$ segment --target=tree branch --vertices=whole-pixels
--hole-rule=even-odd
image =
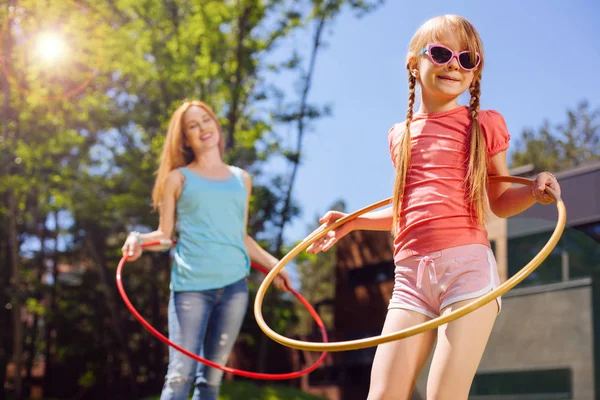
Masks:
[[[297,119],[297,133],[296,156],[293,163],[289,184],[285,194],[285,198],[281,214],[281,218],[278,229],[278,235],[276,241],[275,253],[277,257],[281,257],[282,253],[284,229],[289,221],[289,215],[291,208],[293,188],[300,163],[303,141],[305,130],[305,118],[308,105],[308,95],[310,91],[316,63],[316,59],[321,45],[321,39],[328,15],[327,11],[321,11],[319,15],[313,39],[311,53],[309,61],[309,68],[305,77]],[[329,5],[326,5],[323,10],[327,10]]]
[[[244,9],[238,21],[237,43],[236,50],[236,56],[237,68],[235,72],[233,86],[231,90],[231,100],[228,112],[228,125],[225,149],[227,151],[235,147],[235,129],[240,116],[239,106],[242,88],[243,70],[242,66],[245,60],[246,54],[244,47],[244,40],[249,31],[248,27],[248,23],[252,10],[252,6],[248,4]]]

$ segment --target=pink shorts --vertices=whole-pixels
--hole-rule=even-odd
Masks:
[[[416,256],[405,259],[396,264],[395,273],[395,283],[392,297],[388,309],[400,308],[415,311],[433,318],[437,317],[445,307],[459,301],[477,298],[499,286],[499,278],[497,266],[493,253],[489,247],[479,244],[471,244],[433,252],[425,256]],[[497,301],[499,313],[501,306],[501,300],[498,296]]]

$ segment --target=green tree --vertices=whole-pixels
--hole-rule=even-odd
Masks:
[[[281,256],[284,243],[284,234],[286,225],[291,221],[292,217],[297,211],[292,195],[297,172],[302,160],[303,139],[306,133],[311,127],[311,121],[330,114],[329,107],[319,108],[308,101],[319,52],[326,46],[325,35],[327,29],[347,6],[359,16],[363,15],[374,10],[378,5],[382,4],[383,0],[360,0],[356,1],[338,0],[313,0],[311,14],[313,32],[307,66],[303,67],[299,53],[295,53],[290,65],[298,65],[298,100],[284,105],[283,109],[278,116],[278,120],[295,126],[296,135],[295,146],[284,151],[284,155],[290,163],[290,171],[280,198],[280,211],[277,226],[277,235],[275,241],[275,254]]]
[[[600,160],[600,108],[593,110],[587,101],[581,101],[576,108],[567,110],[567,119],[564,123],[553,125],[547,120],[536,130],[524,130],[512,155],[510,166],[515,167],[532,164],[537,172],[546,171],[559,171],[579,166],[592,161]]]
[[[11,299],[12,310],[3,309],[2,321],[13,330],[2,330],[1,340],[15,356],[14,361],[31,369],[35,358],[43,353],[46,364],[45,396],[78,394],[102,398],[135,397],[142,392],[156,390],[163,376],[165,349],[149,336],[122,306],[112,278],[125,232],[133,227],[151,230],[158,218],[150,209],[149,195],[168,117],[183,97],[198,97],[212,105],[222,119],[226,134],[229,161],[246,168],[257,177],[251,204],[250,232],[258,234],[272,226],[283,226],[299,212],[291,197],[292,180],[286,174],[262,174],[261,165],[278,153],[296,164],[300,157],[286,157],[290,150],[279,147],[277,130],[297,116],[301,122],[320,115],[304,96],[301,107],[275,94],[282,93],[272,82],[277,73],[297,70],[299,56],[291,51],[288,58],[272,60],[272,50],[285,48],[285,41],[295,32],[302,32],[320,19],[332,20],[343,7],[368,10],[363,1],[240,0],[236,2],[166,0],[52,1],[14,0],[0,10],[2,49],[3,134],[0,144],[0,188],[6,197],[0,209],[0,252],[8,266],[2,269],[2,299]],[[164,332],[165,320],[160,304],[167,294],[168,254],[154,254],[127,269],[126,286],[138,309]],[[69,40],[72,58],[51,68],[35,59],[26,39],[43,29],[60,30]],[[295,319],[289,300],[273,301],[273,317],[283,330]],[[4,377],[10,355],[0,352],[0,377]],[[20,306],[24,303],[30,316],[23,334]],[[75,271],[60,273],[60,264],[73,267]],[[285,113],[287,119],[281,117],[280,104],[290,104]],[[26,395],[17,377],[18,397]],[[280,187],[290,188],[283,202]]]

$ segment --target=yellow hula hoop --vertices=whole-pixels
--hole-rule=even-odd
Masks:
[[[254,304],[254,312],[255,318],[260,328],[268,337],[281,344],[296,349],[321,352],[334,352],[360,349],[370,347],[419,334],[455,320],[479,308],[507,292],[521,282],[538,267],[551,252],[560,239],[566,223],[566,208],[560,197],[550,188],[546,188],[547,193],[551,195],[556,203],[558,211],[558,219],[557,224],[549,240],[534,258],[516,274],[493,290],[469,303],[447,314],[398,332],[356,340],[324,343],[302,341],[290,339],[275,332],[265,322],[261,310],[264,297],[267,289],[279,272],[283,269],[285,265],[307,247],[330,231],[351,220],[361,215],[391,203],[391,197],[363,208],[340,219],[334,223],[324,228],[320,227],[312,233],[280,260],[264,279],[257,292]],[[489,182],[508,182],[532,186],[533,181],[525,178],[508,176],[489,177]]]

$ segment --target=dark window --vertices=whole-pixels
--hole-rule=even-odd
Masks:
[[[388,261],[375,264],[369,264],[362,267],[348,270],[348,282],[351,287],[355,287],[361,285],[377,284],[383,282],[394,280],[394,269],[395,269],[393,261]]]
[[[365,386],[368,387],[370,380],[371,364],[363,365],[345,365],[322,367],[317,369],[309,375],[309,383],[311,386],[340,385]]]
[[[593,223],[577,226],[573,228],[584,233],[594,240],[600,243],[600,222],[595,222],[597,223]]]
[[[370,366],[372,363],[375,355],[376,347],[367,347],[367,348],[345,351],[343,358],[345,366],[358,365],[356,366],[365,365]],[[343,333],[343,340],[348,341],[362,339],[379,335],[381,334],[381,329],[376,330],[360,331],[348,331]]]
[[[599,272],[600,264],[600,244],[597,239],[600,232],[600,222],[579,227],[566,228],[563,233],[559,242],[543,263],[529,276],[520,284],[520,287],[560,282],[563,276],[563,264],[567,261],[569,279],[588,277]],[[514,238],[508,240],[508,269],[509,277],[512,276],[525,266],[542,248],[550,237],[551,231],[537,234]]]
[[[342,368],[339,366],[329,366],[325,367],[321,367],[309,374],[309,386],[322,386],[336,384],[340,384]]]
[[[370,382],[371,365],[354,365],[346,368],[345,373],[345,383],[350,384],[354,386],[368,386]]]
[[[494,398],[501,398],[496,396],[510,395],[512,399],[519,399],[518,395],[522,395],[522,398],[541,399],[571,399],[572,393],[572,371],[568,368],[563,368],[559,369],[540,370],[520,371],[512,371],[485,373],[477,374],[474,379],[471,389],[470,396],[494,396]]]

